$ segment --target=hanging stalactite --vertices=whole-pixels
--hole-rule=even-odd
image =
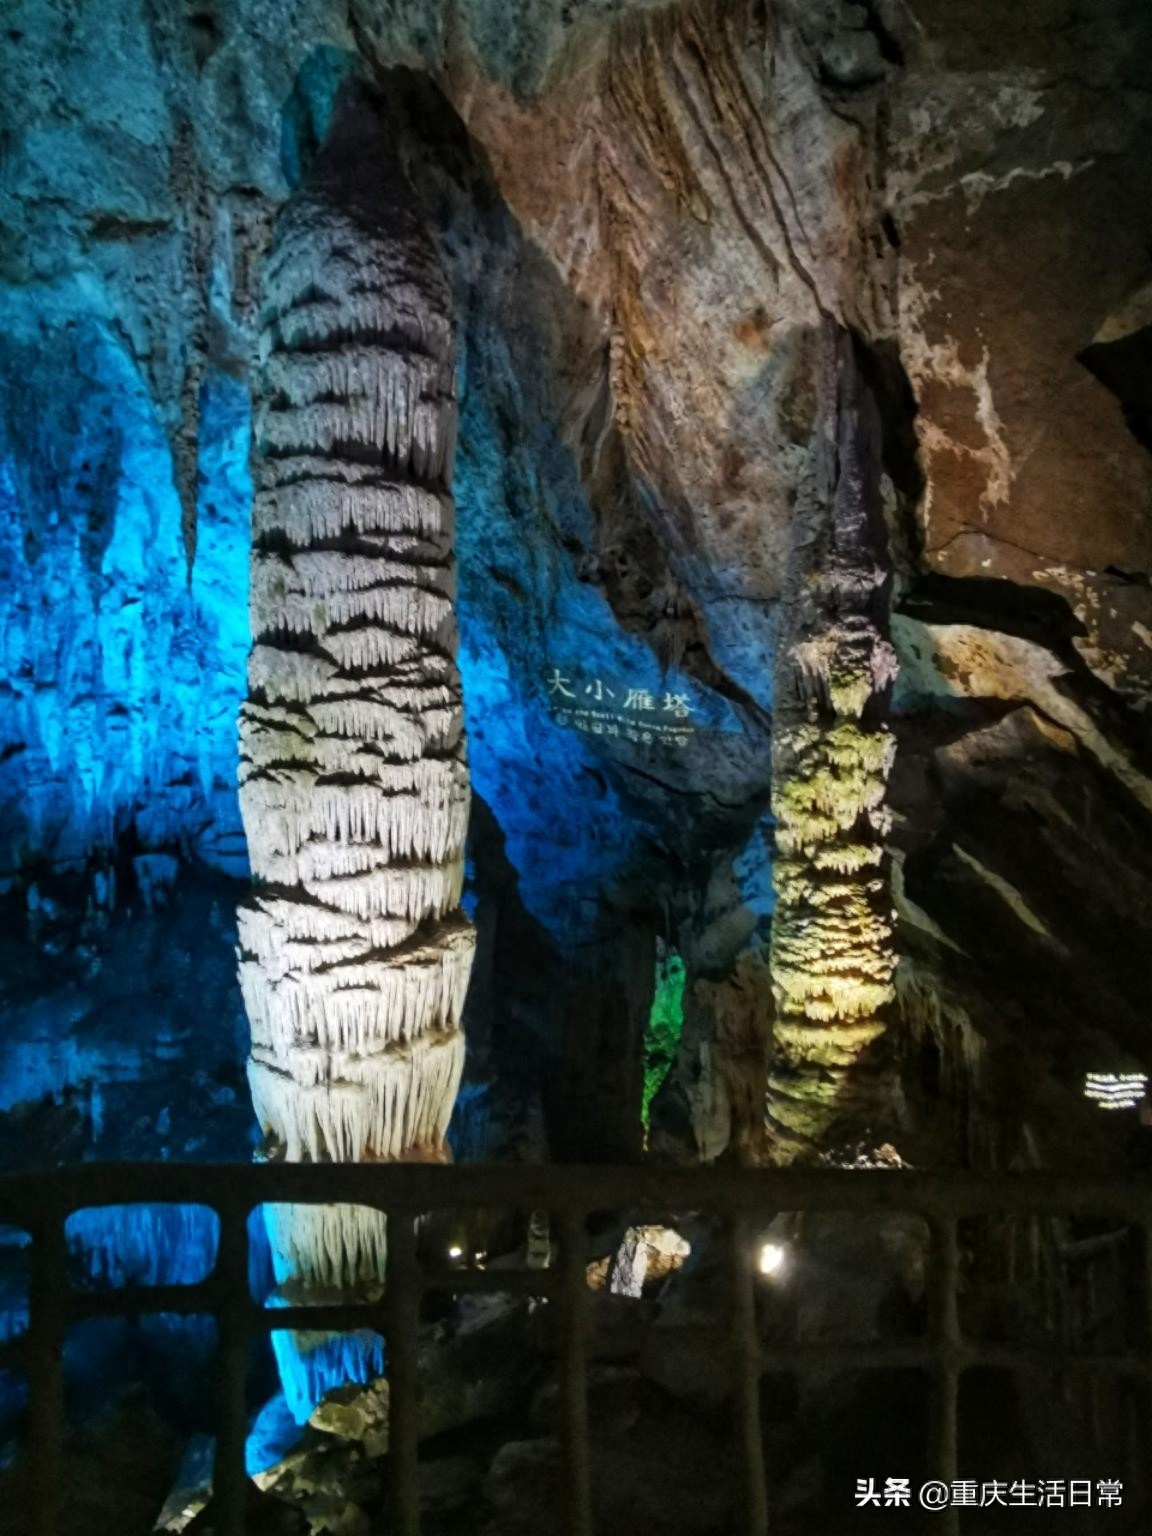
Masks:
[[[823,409],[818,419],[808,475],[798,499],[777,640],[773,748],[773,807],[776,823],[775,896],[771,962],[776,1018],[767,1110],[779,1162],[815,1150],[835,1152],[837,1145],[870,1129],[881,1110],[879,1080],[871,1059],[894,991],[895,953],[885,839],[889,825],[886,797],[895,744],[884,717],[897,660],[885,634],[890,572],[879,488],[879,449],[875,407],[859,372],[850,335],[830,327],[826,341]]]
[[[256,887],[240,919],[240,978],[251,1030],[250,1084],[269,1155],[318,1162],[440,1158],[463,1063],[462,1009],[473,955],[474,934],[459,909],[469,798],[454,614],[453,504],[450,489],[456,418],[452,307],[448,285],[394,148],[369,102],[349,91],[307,182],[285,210],[266,270],[251,579],[252,650],[241,727],[241,802]],[[279,1281],[349,1286],[379,1275],[384,1251],[383,1216],[337,1207],[280,1209],[270,1224]]]

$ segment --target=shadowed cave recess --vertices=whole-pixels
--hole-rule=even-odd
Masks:
[[[623,1168],[812,1169],[1146,1180],[1152,1160],[1152,456],[1152,197],[1152,15],[1143,0],[613,0],[386,4],[381,0],[16,0],[0,32],[0,1169],[11,1188],[46,1168],[125,1162],[497,1165]],[[1089,1211],[968,1216],[958,1224],[958,1320],[968,1339],[1032,1350],[1035,1371],[974,1362],[959,1375],[957,1477],[976,1482],[960,1531],[1146,1529],[1151,1378],[1062,1367],[1058,1352],[1146,1358],[1138,1225]],[[730,1384],[697,1325],[729,1314],[718,1213],[605,1202],[586,1222],[591,1531],[646,1521],[677,1536],[742,1530]],[[419,1505],[430,1536],[557,1531],[564,1418],[551,1302],[465,1292],[432,1287],[417,1320]],[[213,1532],[214,1319],[165,1313],[74,1321],[64,1337],[63,1531]],[[354,1536],[392,1530],[388,1354],[378,1331],[278,1330],[251,1341],[247,1389],[251,1530]],[[845,1536],[888,1520],[933,1529],[915,1494],[932,1472],[926,1371],[889,1363],[762,1368],[755,1390],[773,1532]],[[901,1346],[933,1326],[926,1220],[900,1211],[800,1212],[778,1205],[747,1237],[758,1341]],[[364,1206],[276,1204],[249,1217],[249,1288],[267,1306],[383,1300],[389,1222]],[[123,1202],[67,1217],[67,1275],[81,1289],[197,1283],[213,1271],[220,1225],[209,1206]],[[27,1531],[29,1234],[0,1224],[0,1530]],[[559,1236],[547,1210],[444,1207],[418,1223],[418,1253],[447,1271],[554,1270]]]

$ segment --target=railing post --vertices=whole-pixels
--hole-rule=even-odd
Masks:
[[[391,1519],[388,1529],[396,1536],[420,1536],[418,1353],[421,1289],[415,1221],[411,1211],[402,1210],[388,1213],[386,1285],[384,1307],[389,1393],[389,1451]]]
[[[1143,1389],[1142,1397],[1146,1412],[1152,1413],[1152,1208],[1146,1204],[1141,1210],[1140,1228],[1142,1313],[1141,1324],[1141,1351],[1144,1368],[1142,1381]],[[1144,1476],[1139,1492],[1147,1498],[1151,1484],[1148,1478]],[[1146,1463],[1140,1462],[1142,1468]]]
[[[218,1326],[219,1410],[214,1506],[218,1536],[241,1536],[246,1519],[247,1339],[278,1324],[248,1298],[248,1204],[264,1199],[325,1198],[402,1206],[390,1219],[387,1293],[379,1310],[340,1304],[314,1309],[322,1328],[383,1325],[388,1338],[392,1423],[392,1514],[388,1536],[419,1536],[419,1324],[423,1277],[416,1244],[415,1213],[452,1204],[546,1206],[550,1197],[538,1171],[507,1168],[371,1170],[353,1167],[207,1168],[138,1166],[35,1175],[30,1190],[0,1176],[0,1210],[32,1235],[27,1362],[31,1393],[26,1483],[31,1536],[63,1536],[65,1418],[63,1352],[68,1324],[77,1317],[174,1309],[212,1311]],[[848,1354],[866,1369],[882,1368],[886,1359],[931,1370],[931,1474],[947,1486],[956,1481],[958,1454],[958,1389],[964,1367],[981,1361],[1036,1369],[1036,1352],[966,1344],[959,1322],[959,1215],[975,1210],[1106,1211],[1129,1222],[1137,1213],[1143,1234],[1144,1334],[1137,1362],[1130,1350],[1081,1361],[1081,1370],[1138,1371],[1152,1387],[1152,1198],[1145,1183],[1116,1186],[1102,1180],[949,1178],[863,1171],[823,1187],[810,1175],[782,1178],[769,1202],[806,1210],[913,1209],[928,1219],[932,1235],[927,1274],[928,1330],[925,1340]],[[744,1174],[718,1175],[708,1170],[556,1170],[553,1198],[563,1207],[561,1269],[541,1291],[557,1297],[564,1516],[564,1536],[592,1536],[593,1516],[587,1389],[591,1297],[585,1274],[587,1208],[604,1205],[606,1187],[622,1209],[633,1189],[638,1204],[666,1209],[756,1211],[769,1185],[750,1186]],[[71,1292],[66,1266],[65,1219],[69,1209],[101,1204],[110,1189],[118,1201],[193,1203],[198,1191],[221,1218],[220,1252],[213,1276],[182,1305],[164,1285],[150,1297],[133,1287],[116,1306]],[[731,1318],[728,1327],[742,1463],[741,1536],[766,1536],[768,1517],[759,1387],[766,1359],[784,1364],[811,1358],[835,1362],[842,1354],[817,1342],[760,1350],[756,1312],[755,1254],[747,1219],[729,1221]],[[930,1521],[943,1536],[957,1536],[960,1511],[949,1502]],[[499,1274],[469,1276],[468,1290],[501,1289]],[[519,1293],[529,1289],[527,1269],[503,1280]],[[290,1313],[294,1326],[307,1327],[302,1307]]]
[[[742,1493],[739,1528],[744,1536],[766,1536],[769,1522],[760,1407],[760,1344],[757,1326],[752,1260],[752,1238],[748,1219],[739,1216],[729,1223],[729,1275],[731,1291],[731,1345],[736,1426],[741,1464],[741,1487]]]
[[[959,1272],[957,1221],[954,1215],[935,1213],[930,1220],[931,1237],[928,1276],[929,1336],[935,1354],[931,1391],[931,1423],[930,1468],[932,1477],[951,1487],[957,1477],[959,1364],[962,1341],[957,1300]],[[960,1509],[950,1502],[932,1523],[941,1536],[959,1536]]]
[[[66,1251],[63,1228],[64,1214],[53,1201],[34,1230],[29,1283],[29,1480],[31,1496],[32,1530],[35,1536],[60,1536],[65,1414],[63,1366],[63,1351],[66,1326]]]
[[[219,1211],[220,1221],[219,1249],[214,1273],[217,1337],[217,1432],[213,1481],[213,1502],[218,1536],[245,1536],[247,1477],[246,1473],[248,1337],[245,1315],[248,1302],[248,1208],[228,1208]]]
[[[567,1209],[561,1217],[560,1376],[560,1413],[566,1524],[567,1536],[592,1536],[593,1529],[589,1450],[586,1369],[589,1288],[586,1273],[586,1231],[584,1215]]]

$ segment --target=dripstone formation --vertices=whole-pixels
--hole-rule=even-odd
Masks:
[[[456,647],[451,476],[456,420],[452,302],[431,240],[413,209],[414,197],[379,124],[358,100],[346,108],[305,188],[287,205],[267,269],[251,582],[252,655],[241,727],[241,801],[256,888],[240,917],[240,976],[251,1029],[250,1083],[269,1153],[295,1161],[439,1159],[464,1060],[461,1013],[473,955],[474,933],[459,909],[469,794]],[[279,1277],[342,1286],[378,1275],[384,1247],[383,1217],[357,1207],[285,1210],[272,1230]]]
[[[824,407],[814,436],[811,468],[798,500],[776,652],[773,809],[777,821],[774,875],[777,903],[772,934],[771,965],[776,1014],[774,1059],[769,1081],[768,1112],[778,1160],[834,1144],[838,1136],[865,1129],[873,1109],[877,1079],[865,1055],[884,1031],[883,1009],[894,997],[895,950],[885,840],[891,822],[886,793],[896,743],[883,716],[898,666],[886,636],[887,538],[880,503],[874,405],[862,383],[848,333],[830,328],[825,340]]]

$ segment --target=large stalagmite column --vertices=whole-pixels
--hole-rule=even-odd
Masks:
[[[890,824],[885,797],[895,745],[884,718],[897,662],[886,636],[890,566],[879,488],[879,457],[874,404],[858,373],[851,337],[829,325],[823,399],[808,476],[798,499],[777,639],[773,744],[773,797],[777,851],[771,964],[776,1017],[767,1110],[778,1162],[812,1151],[835,1151],[842,1140],[867,1130],[882,1108],[880,1079],[869,1058],[883,1027],[883,1009],[892,1000],[895,963],[889,878],[884,842]]]
[[[464,1059],[461,1014],[473,953],[473,932],[459,910],[469,795],[456,650],[451,473],[456,417],[451,293],[394,152],[367,103],[347,102],[328,146],[283,215],[266,272],[251,581],[252,654],[241,726],[241,804],[256,887],[240,918],[240,977],[251,1029],[250,1081],[256,1110],[272,1156],[333,1162],[440,1157]],[[278,1277],[334,1287],[380,1277],[384,1220],[352,1207],[284,1209],[272,1232]]]

